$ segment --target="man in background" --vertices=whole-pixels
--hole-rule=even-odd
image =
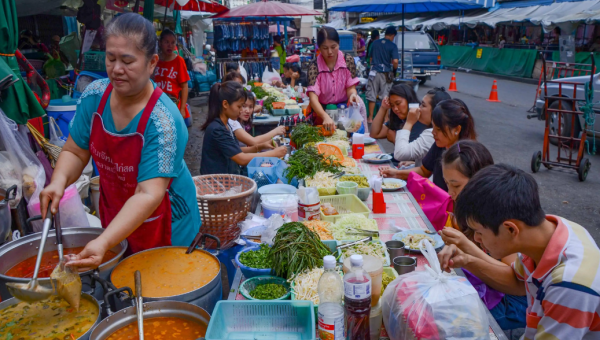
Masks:
[[[380,39],[372,43],[372,59],[371,70],[368,78],[366,98],[368,102],[368,107],[367,118],[368,123],[372,123],[372,118],[374,114],[375,105],[378,98],[383,99],[388,93],[392,85],[394,77],[397,71],[398,66],[399,54],[397,45],[393,42],[397,32],[395,27],[390,26],[386,29],[384,39]]]

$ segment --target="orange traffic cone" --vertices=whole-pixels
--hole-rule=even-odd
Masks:
[[[492,102],[501,102],[498,98],[497,86],[497,82],[498,81],[494,80],[489,98],[487,101]]]
[[[451,92],[458,92],[456,82],[456,78],[455,73],[452,73],[452,76],[448,91]]]

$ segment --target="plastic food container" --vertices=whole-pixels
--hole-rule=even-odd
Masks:
[[[272,214],[286,215],[294,221],[298,221],[298,203],[296,195],[265,195],[261,197],[261,204],[264,216],[267,220]]]
[[[273,102],[272,105],[273,109],[285,109],[285,102]]]
[[[357,195],[358,193],[358,184],[355,182],[348,181],[344,181],[342,182],[338,182],[336,185],[337,193],[341,195],[344,194],[348,194]]]
[[[342,218],[347,214],[352,213],[360,213],[368,218],[370,213],[370,209],[355,195],[336,195],[330,196],[321,197],[321,206],[325,203],[330,203],[340,213],[337,215],[324,215],[321,211],[321,220],[322,220],[334,223],[338,220]]]
[[[381,260],[373,256],[367,255],[363,255],[363,269],[367,271],[371,277],[372,281],[372,296],[371,307],[375,307],[378,303],[381,295],[382,287],[382,282],[383,266]],[[345,275],[350,271],[351,266],[349,257],[344,260],[343,265],[343,269]]]
[[[371,340],[379,340],[382,326],[383,318],[382,314],[381,301],[375,306],[371,306],[370,319],[370,336]]]
[[[273,276],[257,276],[246,280],[240,285],[239,292],[248,300],[259,300],[261,299],[256,299],[251,296],[250,293],[252,291],[259,285],[266,284],[276,284],[281,285],[287,289],[287,293],[277,299],[269,300],[267,301],[282,300],[290,300],[291,291],[290,286],[285,279],[279,277]]]

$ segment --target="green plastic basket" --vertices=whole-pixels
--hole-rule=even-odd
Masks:
[[[246,280],[241,284],[239,288],[239,292],[248,300],[261,300],[253,298],[250,294],[251,291],[255,289],[258,285],[265,284],[278,284],[283,286],[287,289],[287,293],[281,297],[273,300],[287,300],[290,298],[291,292],[290,286],[285,279],[279,277],[273,276],[257,276]],[[273,301],[272,299],[267,301]]]
[[[346,215],[352,213],[359,213],[363,215],[368,218],[371,211],[356,195],[349,194],[351,195],[320,196],[321,206],[325,203],[329,203],[340,213],[337,215],[333,215],[325,216],[321,211],[321,220],[330,222],[334,223],[338,220],[342,218]]]

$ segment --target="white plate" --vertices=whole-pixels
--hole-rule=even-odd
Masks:
[[[372,153],[368,154],[367,154],[363,155],[362,159],[366,162],[377,164],[379,164],[388,163],[392,158],[392,156],[388,154],[383,154],[386,156],[382,159],[374,158],[381,154]]]
[[[394,178],[384,178],[383,181],[384,185],[386,183],[396,183],[400,184],[400,187],[396,188],[388,188],[382,187],[382,191],[386,192],[390,192],[399,190],[405,187],[407,183],[403,180]]]
[[[369,137],[364,137],[364,144],[367,145],[375,144],[376,142],[377,141],[373,138]]]
[[[434,234],[429,234],[422,230],[406,230],[393,235],[392,240],[396,240],[399,241],[404,242],[403,239],[410,235],[424,234],[434,240],[433,246],[436,249],[442,248],[445,244],[442,239],[440,235],[436,233]],[[405,245],[405,249],[415,252],[421,253],[419,249],[413,249],[408,247],[408,245]]]

